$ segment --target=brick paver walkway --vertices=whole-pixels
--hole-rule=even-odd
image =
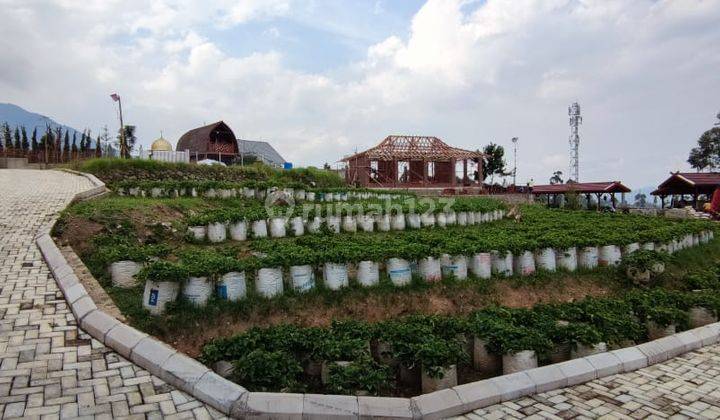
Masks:
[[[589,418],[620,419],[667,418],[676,419],[720,419],[720,345],[713,345],[678,357],[663,363],[647,367],[634,372],[614,375],[579,385],[495,405],[469,413],[458,419],[511,419],[516,418],[539,419],[585,419]]]
[[[76,322],[34,242],[34,236],[39,227],[51,220],[54,214],[66,206],[74,194],[93,187],[85,178],[58,171],[0,170],[0,415],[3,419],[19,417],[30,418],[74,418],[78,417],[115,418],[200,418],[223,417],[220,413],[137,367],[78,329]]]

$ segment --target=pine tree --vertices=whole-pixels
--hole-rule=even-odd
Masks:
[[[60,161],[61,149],[62,133],[63,135],[62,129],[63,128],[59,126],[56,128],[56,132],[54,137],[55,143],[53,148],[54,152],[55,162],[59,162]]]
[[[21,141],[21,149],[26,152],[29,151],[30,144],[29,143],[27,134],[25,126],[22,126],[21,131],[22,140]]]
[[[98,158],[102,156],[101,145],[101,135],[98,135],[96,142],[95,149],[95,157],[99,157]]]
[[[77,132],[75,131],[74,130],[73,134],[71,146],[72,154],[73,159],[76,159],[78,156],[78,150],[79,150],[77,142]]]
[[[65,160],[69,160],[70,149],[69,138],[69,132],[65,130],[63,149],[63,159]]]
[[[21,150],[21,139],[19,127],[16,126],[15,130],[14,131],[14,143],[13,148],[16,150]]]
[[[2,127],[2,135],[3,139],[2,143],[3,143],[5,148],[8,149],[12,148],[12,134],[8,123],[6,122],[5,122]]]
[[[80,149],[81,153],[83,156],[85,155],[87,138],[86,130],[83,130],[80,143]]]
[[[37,127],[35,127],[32,134],[31,143],[31,147],[33,151],[37,152],[39,147],[37,140]]]

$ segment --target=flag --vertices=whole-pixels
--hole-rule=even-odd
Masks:
[[[113,100],[113,101],[118,102],[120,99],[119,95],[115,93],[114,93],[110,95]]]

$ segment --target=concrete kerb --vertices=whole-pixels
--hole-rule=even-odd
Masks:
[[[228,415],[245,418],[312,419],[356,418],[392,419],[441,418],[465,413],[480,408],[532,394],[575,385],[614,374],[633,371],[653,364],[660,363],[686,352],[717,343],[720,339],[720,323],[715,323],[639,345],[475,382],[410,398],[363,397],[332,395],[272,393],[249,392],[241,386],[221,377],[202,364],[159,341],[121,322],[98,309],[69,267],[50,235],[53,221],[36,234],[36,243],[83,330],[109,347],[151,373]],[[64,170],[88,178],[95,187],[74,197],[80,201],[107,191],[103,183],[92,175]]]

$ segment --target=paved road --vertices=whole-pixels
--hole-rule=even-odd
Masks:
[[[93,187],[85,178],[58,171],[18,170],[4,170],[0,171],[0,416],[4,419],[20,417],[31,418],[121,418],[202,418],[223,417],[218,412],[137,367],[78,329],[76,322],[33,240],[36,230],[68,204],[74,194]]]
[[[516,418],[539,419],[585,419],[589,418],[618,419],[668,418],[675,419],[720,419],[720,345],[713,345],[634,372],[615,375],[575,386],[519,399],[477,410],[457,419],[511,419]]]

